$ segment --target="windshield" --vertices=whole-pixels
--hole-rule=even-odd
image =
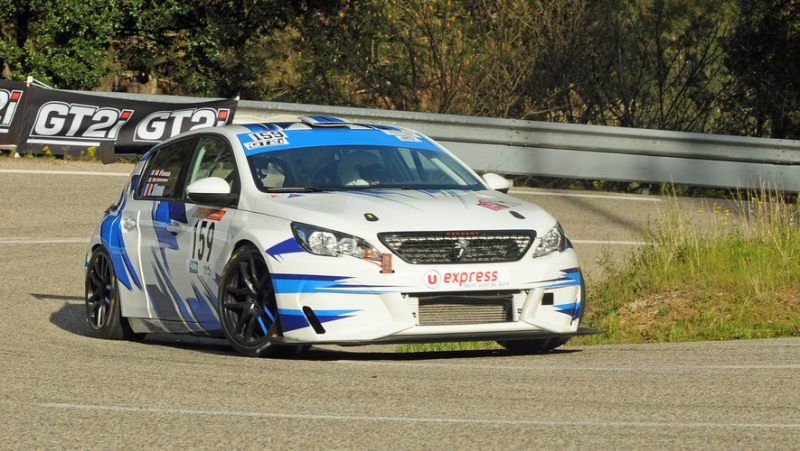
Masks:
[[[248,157],[251,171],[257,186],[264,192],[288,191],[343,190],[379,188],[480,190],[485,188],[474,175],[444,152],[438,151],[389,146],[355,145],[337,145],[288,149],[255,154]]]

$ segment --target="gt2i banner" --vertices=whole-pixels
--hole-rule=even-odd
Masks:
[[[22,128],[22,109],[23,101],[26,97],[28,88],[25,83],[5,80],[0,80],[0,145],[14,145],[18,144],[20,132]]]
[[[76,155],[88,152],[104,141],[116,141],[116,154],[141,154],[156,144],[182,132],[199,128],[226,125],[232,122],[237,104],[237,100],[222,100],[194,103],[171,103],[140,101],[36,88],[28,88],[20,148],[27,152],[49,152],[56,155],[67,154]]]

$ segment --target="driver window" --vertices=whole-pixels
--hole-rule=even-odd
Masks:
[[[187,178],[187,185],[199,180],[210,177],[216,177],[224,179],[228,183],[231,188],[231,192],[234,193],[238,191],[238,178],[236,172],[235,162],[232,153],[224,140],[214,137],[203,137],[200,140],[190,172]]]

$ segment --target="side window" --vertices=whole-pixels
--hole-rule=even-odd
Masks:
[[[216,137],[201,137],[187,180],[187,185],[199,180],[210,177],[217,177],[226,180],[231,188],[231,192],[234,193],[238,191],[238,178],[233,154],[224,140]]]
[[[149,199],[162,198],[178,199],[182,195],[179,182],[183,165],[190,159],[196,143],[196,139],[187,139],[159,148],[150,160],[143,174],[143,179],[137,192],[139,198]]]

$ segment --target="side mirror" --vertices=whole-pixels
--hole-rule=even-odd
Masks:
[[[199,204],[224,205],[231,205],[237,202],[239,197],[237,193],[231,193],[230,187],[224,179],[217,177],[209,177],[198,180],[187,186],[187,195],[190,201]]]
[[[503,177],[497,174],[493,173],[487,173],[482,176],[483,181],[488,185],[490,189],[500,192],[504,193],[508,193],[511,186],[511,182]]]

